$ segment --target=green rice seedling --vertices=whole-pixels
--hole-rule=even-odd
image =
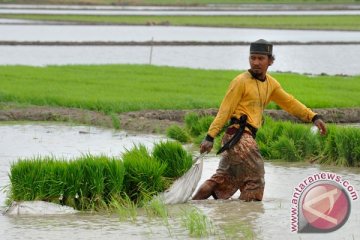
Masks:
[[[150,155],[144,145],[140,145],[134,147],[134,148],[125,152],[122,157],[125,169],[124,186],[124,192],[135,202],[141,201],[141,192],[145,192],[152,195],[164,191],[166,186],[165,181],[163,177],[164,172],[167,166],[166,164],[156,160],[152,157]]]
[[[190,141],[190,137],[189,136],[184,129],[180,127],[177,125],[173,125],[168,128],[167,129],[166,133],[167,137],[171,138],[178,141],[182,143],[186,143]]]
[[[11,184],[11,194],[10,198],[14,200],[50,200],[56,196],[59,196],[63,190],[64,185],[60,177],[64,172],[63,164],[55,162],[51,157],[47,157],[43,159],[36,157],[28,160],[24,159],[20,159],[18,162],[11,165],[10,172],[9,176]]]
[[[119,197],[121,194],[123,190],[123,185],[125,173],[125,169],[122,161],[118,159],[114,158],[111,158],[106,166],[105,166],[103,175],[106,176],[105,181],[105,187],[103,195],[104,196],[106,200],[111,200],[110,199]]]
[[[328,133],[327,138],[325,145],[324,153],[325,157],[319,162],[322,163],[327,164],[338,158],[339,158],[339,146],[337,145],[336,136],[337,135],[336,133],[337,131],[335,127],[330,126],[328,129]]]
[[[118,199],[113,198],[110,203],[111,207],[115,209],[117,212],[119,216],[119,220],[122,221],[130,220],[133,222],[135,222],[137,220],[138,212],[137,210],[138,208],[137,204],[133,201],[125,194],[122,198],[116,198]]]
[[[230,79],[239,74],[239,70],[209,70],[141,65],[79,65],[38,67],[24,66],[0,66],[1,91],[0,96],[0,102],[68,107],[86,109],[117,113],[147,109],[189,109],[217,107],[221,100],[229,84]],[[303,103],[312,108],[341,107],[349,107],[360,106],[360,91],[355,90],[360,86],[360,76],[311,76],[289,73],[273,73],[274,77]],[[137,94],[133,94],[132,89],[136,89]],[[84,90],[88,95],[84,99]],[[269,105],[269,109],[277,106]]]
[[[84,175],[82,183],[83,184],[82,188],[86,189],[85,194],[83,191],[84,196],[88,198],[92,201],[96,201],[101,198],[103,192],[105,188],[104,178],[103,174],[105,165],[107,160],[102,157],[95,157],[91,155],[86,155],[76,161],[81,167],[81,169]]]
[[[111,198],[120,196],[122,189],[122,184],[124,176],[124,168],[121,162],[115,158],[111,159],[105,156],[99,156],[85,155],[77,159],[70,161],[60,160],[49,157],[39,157],[31,159],[22,159],[12,165],[10,171],[11,191],[10,198],[15,201],[28,200],[40,200],[63,204],[79,209],[85,210],[92,209],[106,209],[107,205]]]
[[[241,222],[237,222],[235,223],[225,224],[221,226],[221,228],[224,232],[225,236],[225,239],[238,239],[251,240],[256,239],[255,233],[254,232],[252,228],[246,223]]]
[[[143,207],[145,210],[147,215],[150,219],[154,217],[158,217],[161,218],[165,225],[169,225],[169,224],[168,220],[169,216],[168,210],[164,202],[159,198],[152,198],[152,196],[148,196],[148,198],[145,198],[143,203]]]
[[[329,127],[329,133],[325,144],[324,157],[320,162],[327,164],[333,164],[341,166],[359,166],[360,160],[359,148],[360,142],[360,130],[355,128],[341,127]]]
[[[26,161],[22,159],[20,159],[16,164],[12,163],[9,176],[11,184],[11,194],[10,198],[14,200],[20,200],[18,199],[28,200],[32,200],[35,198],[33,189],[34,187],[34,177],[38,176],[36,170],[35,172],[35,168],[32,168],[28,161]]]
[[[184,119],[186,126],[186,127],[189,132],[191,136],[196,136],[200,135],[201,131],[201,129],[199,129],[199,123],[198,125],[199,120],[199,116],[195,113],[189,113],[187,114],[186,114]]]
[[[163,164],[165,164],[166,168],[164,172],[164,176],[170,178],[177,178],[183,175],[187,171],[191,168],[192,164],[192,157],[183,147],[180,143],[171,141],[167,141],[165,142],[161,142],[155,145],[152,153],[153,157]]]
[[[188,230],[191,237],[207,237],[214,234],[215,232],[213,224],[208,217],[201,212],[201,211],[196,208],[192,208],[189,210],[185,210],[182,219],[183,226]]]
[[[287,161],[297,161],[301,160],[301,159],[297,151],[293,140],[283,135],[272,145],[272,149],[271,156],[276,159],[283,159]]]
[[[206,115],[202,117],[200,117],[199,121],[200,131],[203,132],[207,132],[210,126],[214,119],[214,116]]]
[[[198,136],[193,138],[193,142],[194,144],[199,146],[206,136],[206,133],[203,133]],[[215,138],[215,142],[217,139],[219,138]]]
[[[190,134],[190,135],[194,137],[198,136],[203,133],[207,131],[214,118],[213,116],[209,116],[209,115],[201,117],[198,114],[194,113],[189,113],[185,116],[185,120],[186,128]]]
[[[290,125],[288,124],[284,126],[283,132],[284,136],[288,137],[289,139],[293,139],[296,150],[299,156],[303,159],[307,158],[312,155],[320,153],[319,152],[320,144],[318,139],[318,135],[311,134],[309,127],[305,125],[301,124],[294,124]]]
[[[292,123],[288,121],[275,121],[268,117],[266,119],[264,126],[258,131],[256,139],[260,150],[263,156],[268,159],[279,159],[286,160],[291,159],[291,161],[297,161],[301,159],[310,159],[321,154],[322,138],[318,135],[311,134],[310,129],[310,125]]]
[[[258,141],[258,147],[261,154],[265,159],[271,159],[272,155],[271,148],[270,146],[261,141]]]
[[[121,127],[120,119],[119,118],[116,113],[112,112],[109,114],[112,120],[112,124],[115,129],[120,129]]]
[[[166,15],[162,16],[146,16],[138,15],[128,16],[124,15],[104,16],[99,15],[95,16],[89,15],[55,14],[51,15],[47,14],[1,14],[0,18],[9,18],[35,20],[50,21],[81,23],[115,24],[136,25],[147,25],[150,21],[154,24],[158,25],[169,24],[173,26],[188,26],[217,27],[260,28],[293,29],[300,29],[347,30],[359,31],[359,26],[353,23],[359,22],[359,16],[355,15],[351,16],[347,15],[330,15],[326,16],[322,15],[308,16],[247,16],[177,16]],[[187,1],[185,5],[203,5],[217,3],[228,4],[250,3],[252,1],[240,1],[234,0],[232,1]],[[170,1],[133,1],[140,5],[146,5],[150,4],[158,5],[156,2],[162,5],[177,5],[186,1]],[[294,4],[294,1],[271,1],[261,1],[266,4],[271,3],[289,3]],[[295,1],[298,3],[310,4],[312,2],[318,4],[325,1]],[[339,0],[337,1],[326,1],[328,3],[345,3]],[[357,4],[357,0],[345,1],[352,4]],[[8,2],[13,0],[3,0],[0,2]],[[115,1],[106,1],[107,4]],[[121,1],[123,3],[130,1]],[[23,0],[20,3],[26,2]]]
[[[359,166],[360,160],[359,147],[360,149],[360,131],[359,129],[351,128],[346,127],[346,128],[339,129],[338,134],[338,140],[339,138],[341,148],[339,149],[340,153],[340,156],[346,159],[347,165],[350,166],[355,166],[355,167]]]

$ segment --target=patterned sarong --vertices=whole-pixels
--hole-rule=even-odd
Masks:
[[[261,201],[263,197],[264,187],[265,183],[264,178],[264,162],[255,140],[249,132],[244,132],[244,133],[238,143],[230,149],[222,153],[222,156],[215,174],[209,179],[205,183],[209,181],[217,184],[213,189],[213,194],[214,198],[223,199],[229,199],[239,188],[241,193],[240,198],[241,200],[250,201],[256,200]],[[222,140],[222,144],[230,140],[233,134],[226,133]]]

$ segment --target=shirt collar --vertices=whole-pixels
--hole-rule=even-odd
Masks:
[[[262,82],[265,82],[267,78],[265,75],[265,79],[261,79],[257,77],[256,76],[251,70],[252,69],[248,69],[248,71],[254,79],[258,80]]]

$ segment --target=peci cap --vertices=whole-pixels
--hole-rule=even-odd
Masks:
[[[254,53],[257,54],[272,55],[272,53],[273,45],[269,42],[263,39],[260,39],[256,41],[251,43],[250,46],[250,54]]]

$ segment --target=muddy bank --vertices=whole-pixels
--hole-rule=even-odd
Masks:
[[[134,131],[146,133],[164,133],[169,126],[175,124],[182,126],[184,123],[184,116],[190,112],[195,112],[201,115],[216,115],[218,109],[178,110],[145,110],[133,112],[129,112],[110,116],[100,112],[70,108],[54,107],[33,106],[29,107],[4,107],[0,111],[0,121],[60,121],[71,122],[90,125],[108,127],[112,128],[115,124],[120,122],[120,128],[129,131]],[[315,109],[315,111],[323,116],[327,123],[360,123],[360,108],[330,108],[328,109]],[[288,120],[296,122],[300,121],[281,110],[265,110],[266,114],[277,120]]]

